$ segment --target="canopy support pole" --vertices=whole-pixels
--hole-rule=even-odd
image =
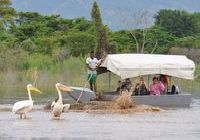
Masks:
[[[109,70],[109,91],[110,93],[111,83],[111,72]]]
[[[150,81],[150,76],[148,74],[148,80],[147,78],[148,82],[148,90],[150,87],[150,83],[149,79]]]
[[[171,75],[169,79],[170,81],[170,94],[172,92],[171,88],[172,90],[172,79]]]

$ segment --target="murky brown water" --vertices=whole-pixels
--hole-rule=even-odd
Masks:
[[[52,139],[131,139],[166,140],[172,139],[175,140],[189,140],[187,139],[196,140],[200,140],[200,99],[193,99],[193,104],[192,102],[191,108],[181,108],[171,109],[169,108],[164,111],[156,113],[142,113],[120,114],[107,114],[97,113],[75,112],[68,112],[62,114],[61,120],[52,120],[51,112],[47,112],[40,110],[36,110],[28,114],[29,119],[22,120],[16,115],[9,111],[8,111],[11,105],[0,105],[0,139],[18,139],[22,138],[27,139],[43,138]],[[40,106],[36,106],[34,107],[40,108]]]

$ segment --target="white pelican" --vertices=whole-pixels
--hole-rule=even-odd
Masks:
[[[58,99],[52,103],[51,108],[52,106],[52,109],[53,117],[56,118],[60,119],[60,115],[62,112],[64,108],[64,107],[68,107],[69,109],[70,105],[71,104],[67,104],[63,105],[62,95],[61,94],[61,90],[64,91],[69,92],[67,91],[72,91],[72,89],[60,83],[56,83],[55,87],[56,87],[58,94]]]
[[[68,110],[70,108],[70,104],[63,104],[63,113],[64,111],[64,110]],[[56,98],[55,101],[52,102],[51,106],[51,110],[53,110],[54,104],[57,102],[58,98]]]
[[[27,85],[28,97],[29,95],[29,100],[19,101],[14,104],[12,111],[16,114],[20,114],[20,117],[22,120],[23,116],[22,116],[23,114],[25,119],[26,117],[26,113],[31,111],[33,107],[33,101],[31,97],[31,91],[35,91],[39,93],[40,93],[42,92],[38,89],[34,87],[30,84]]]

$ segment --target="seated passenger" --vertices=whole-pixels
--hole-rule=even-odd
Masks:
[[[121,87],[122,83],[120,79],[118,82],[118,86],[116,90],[118,92],[120,92]]]
[[[148,95],[149,91],[148,93],[148,89],[145,82],[143,77],[140,77],[140,82],[138,83],[136,83],[134,90],[135,95]]]
[[[164,94],[168,92],[168,85],[169,81],[168,83],[168,77],[165,75],[160,75],[160,81],[165,87]]]
[[[171,89],[171,93],[169,94],[179,94],[180,90],[179,92],[179,87],[175,85],[172,85]]]
[[[125,90],[130,91],[132,86],[132,82],[131,82],[130,78],[128,78],[123,81],[118,81],[118,88],[116,90],[117,92],[122,91],[127,91]]]
[[[126,78],[128,79],[125,79],[125,89],[129,91],[130,91],[132,86],[132,82],[131,82],[130,78]]]
[[[161,92],[165,90],[165,87],[162,82],[159,82],[157,77],[153,77],[153,82],[150,86],[150,95],[160,95]]]

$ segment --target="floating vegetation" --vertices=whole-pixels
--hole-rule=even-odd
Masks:
[[[71,104],[70,109],[68,110],[64,110],[64,112],[70,112],[68,111],[79,112],[93,112],[110,113],[126,113],[143,112],[158,112],[162,110],[158,107],[151,106],[147,105],[135,105],[135,104],[134,100],[133,100],[128,92],[122,92],[122,94],[116,99],[112,101],[93,101],[86,103],[81,103]],[[50,104],[49,104],[44,107],[45,111],[46,110],[50,109]]]
[[[131,96],[127,91],[123,91],[116,100],[112,101],[115,103],[113,103],[113,107],[117,109],[127,109],[131,108],[135,106],[135,104]]]

